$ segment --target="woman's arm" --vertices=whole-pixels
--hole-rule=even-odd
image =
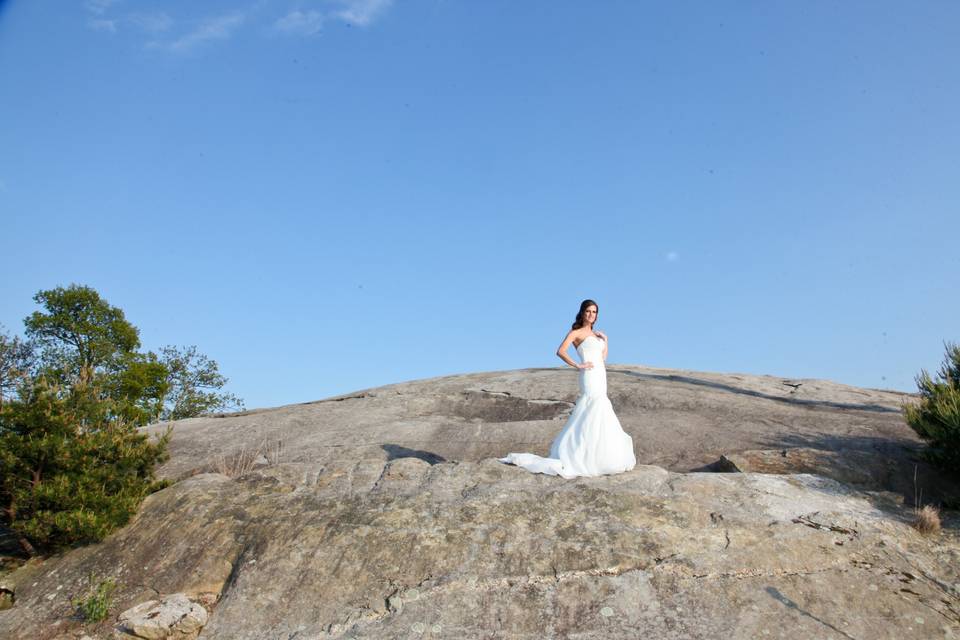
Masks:
[[[577,363],[566,354],[576,336],[575,334],[575,330],[570,330],[561,344],[556,353],[564,362],[576,369],[590,369],[593,367],[592,363]]]

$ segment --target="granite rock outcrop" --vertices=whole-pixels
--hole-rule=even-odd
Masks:
[[[784,381],[769,377],[678,372],[610,366],[610,396],[643,464],[623,475],[571,480],[530,474],[492,459],[509,451],[545,451],[576,394],[576,379],[557,369],[460,376],[394,385],[315,403],[177,422],[165,476],[178,482],[148,497],[134,521],[99,544],[29,563],[0,579],[0,587],[16,595],[13,606],[0,612],[0,636],[19,639],[112,638],[119,612],[176,594],[208,612],[200,639],[411,638],[820,638],[950,638],[960,636],[960,542],[955,518],[947,512],[943,533],[925,537],[910,527],[910,506],[884,476],[824,472],[836,456],[883,456],[909,462],[918,445],[898,414],[905,394],[852,388],[821,381]],[[71,597],[88,589],[91,574],[117,583],[112,618],[97,627],[72,619]],[[254,453],[242,469],[224,462],[239,451]],[[770,462],[776,456],[804,464],[806,471]],[[717,473],[721,456],[740,473]]]

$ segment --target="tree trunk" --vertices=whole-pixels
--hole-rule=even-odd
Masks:
[[[18,541],[20,545],[23,550],[28,556],[32,557],[36,556],[36,551],[32,544],[24,537],[18,535]]]
[[[28,556],[33,557],[36,555],[36,551],[32,544],[27,539],[21,535],[12,531],[12,528],[11,531],[16,537],[17,541],[21,548]],[[9,522],[12,527],[17,511],[15,499],[12,499],[8,507],[4,509],[7,515]]]

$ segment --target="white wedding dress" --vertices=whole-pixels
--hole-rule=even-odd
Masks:
[[[552,442],[549,457],[545,458],[531,453],[510,453],[499,461],[522,467],[532,472],[572,478],[580,476],[594,476],[617,473],[633,469],[636,463],[632,439],[622,428],[607,395],[606,375],[603,359],[604,344],[602,339],[591,334],[576,349],[582,361],[593,363],[593,369],[579,369],[579,382],[580,394],[564,427]]]

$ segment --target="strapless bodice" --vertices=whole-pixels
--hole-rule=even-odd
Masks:
[[[577,351],[583,362],[590,362],[597,366],[603,366],[603,354],[604,344],[603,340],[594,335],[590,335],[577,346]]]
[[[604,346],[604,341],[594,335],[590,335],[578,345],[577,350],[583,363],[592,363],[592,368],[579,370],[578,380],[581,394],[589,396],[606,396],[606,376],[603,356]]]

